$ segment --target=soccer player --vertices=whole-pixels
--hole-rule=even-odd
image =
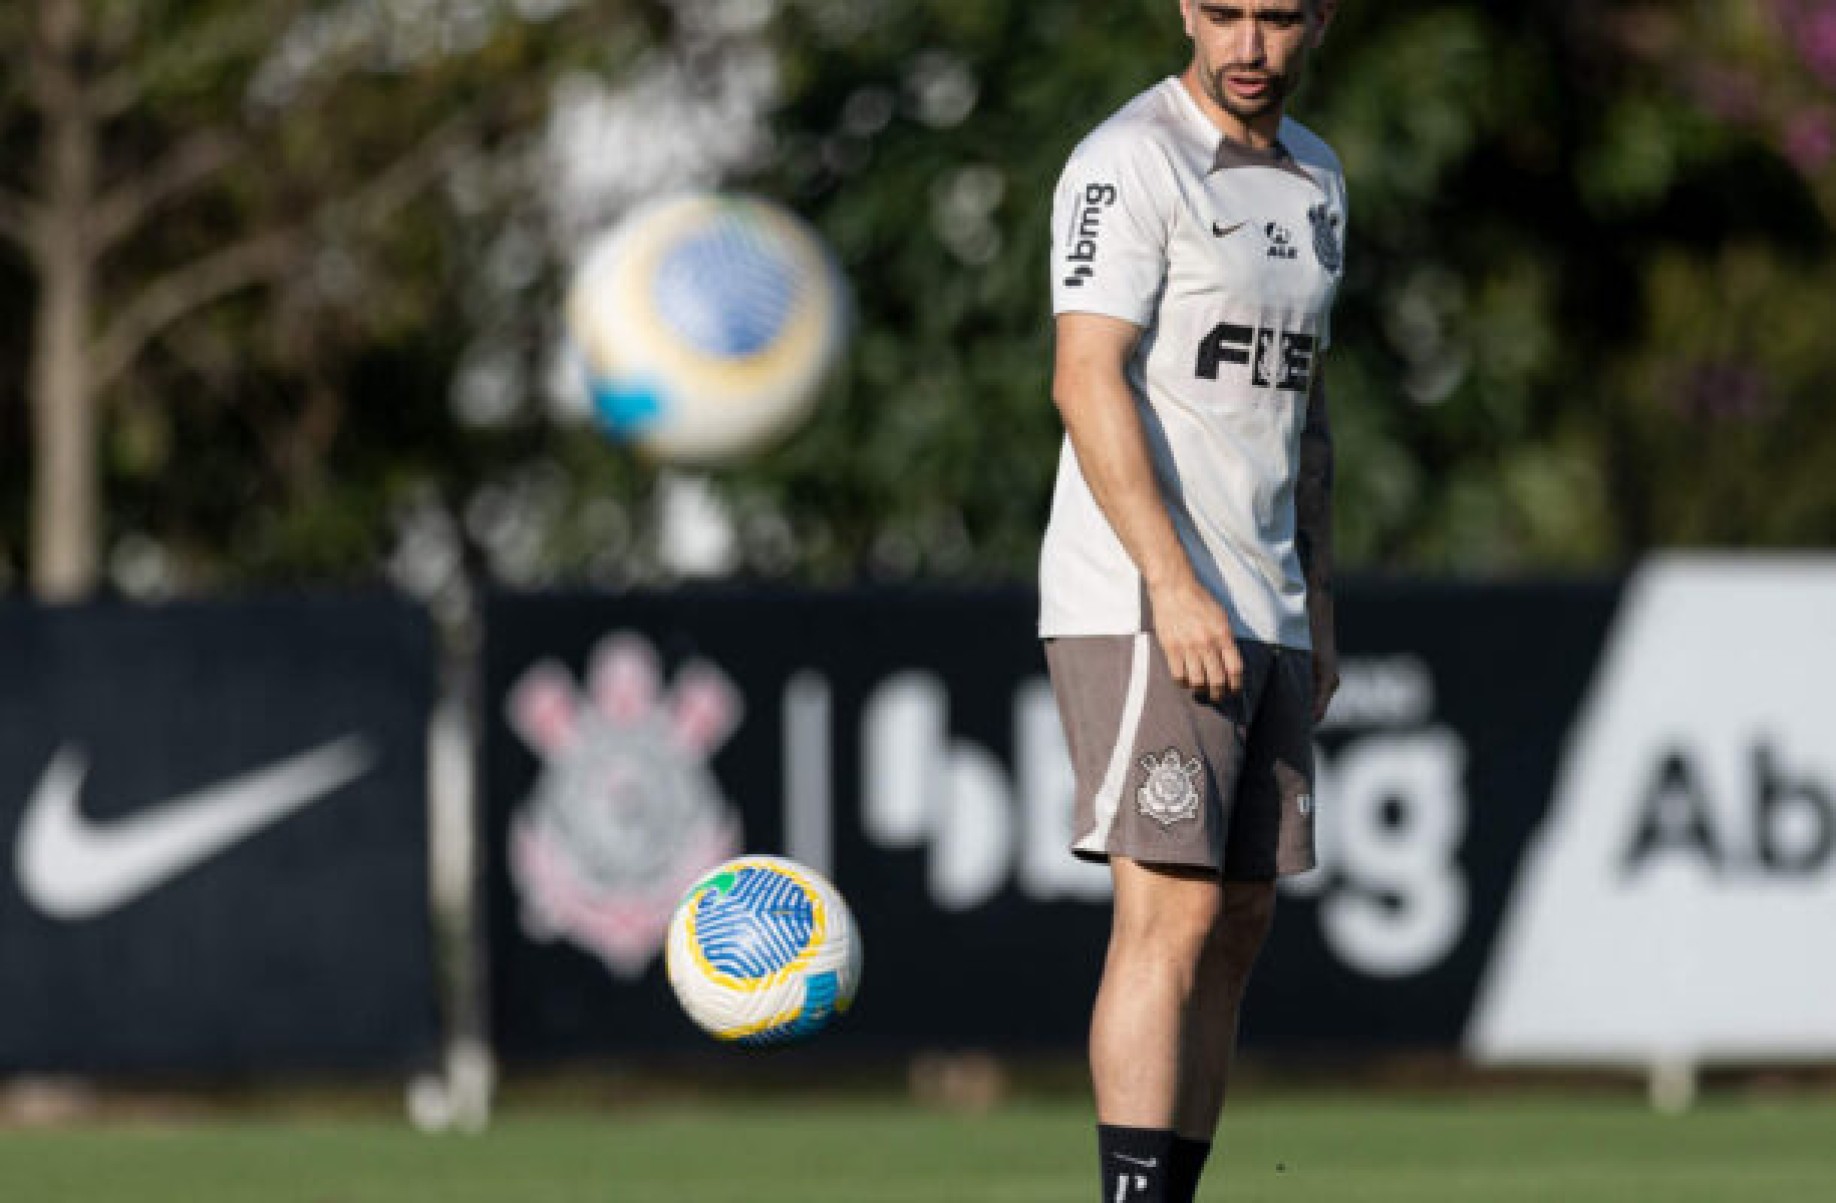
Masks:
[[[1332,447],[1320,371],[1340,276],[1348,201],[1334,152],[1284,111],[1334,12],[1334,0],[1179,0],[1194,52],[1189,67],[1133,99],[1076,147],[1056,191],[1052,255],[1056,342],[1053,393],[1068,432],[1041,558],[1041,633],[1077,776],[1076,855],[1110,863],[1114,886],[1112,933],[1093,1015],[1090,1046],[1104,1203],[1181,1203],[1193,1199],[1223,1105],[1243,991],[1272,919],[1276,877],[1313,867],[1311,734],[1337,686],[1331,577]]]

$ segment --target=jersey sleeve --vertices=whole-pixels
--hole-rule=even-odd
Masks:
[[[1054,199],[1051,257],[1054,314],[1085,312],[1120,318],[1145,328],[1152,324],[1166,276],[1172,183],[1154,168],[1157,149],[1144,139],[1112,137],[1089,140],[1075,152],[1059,180]]]

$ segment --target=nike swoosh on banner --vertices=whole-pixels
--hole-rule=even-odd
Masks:
[[[349,735],[283,761],[105,823],[92,822],[80,813],[79,802],[88,763],[81,750],[63,746],[44,772],[22,818],[15,850],[16,875],[24,898],[45,915],[62,920],[92,919],[117,909],[208,860],[256,832],[321,799],[368,772],[377,758],[365,739]]]
[[[1214,220],[1212,224],[1212,231],[1215,237],[1222,238],[1227,237],[1245,226],[1248,222],[1242,222],[1226,227],[1220,222]]]

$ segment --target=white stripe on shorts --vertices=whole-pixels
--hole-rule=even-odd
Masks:
[[[1122,793],[1130,772],[1134,745],[1144,709],[1147,691],[1151,633],[1141,632],[1134,635],[1134,647],[1127,693],[1115,745],[1102,783],[1095,796],[1093,811],[1095,822],[1092,832],[1075,846],[1079,851],[1106,853],[1108,839],[1118,811]]]

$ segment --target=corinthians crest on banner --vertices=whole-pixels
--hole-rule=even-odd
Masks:
[[[739,817],[722,793],[708,763],[742,721],[742,698],[724,672],[706,661],[689,662],[666,686],[654,648],[640,636],[622,631],[602,639],[590,659],[584,696],[565,667],[547,660],[530,667],[510,690],[507,703],[509,725],[543,762],[543,771],[510,822],[509,869],[521,903],[523,929],[535,940],[563,939],[599,958],[617,978],[639,978],[661,949],[675,902],[707,869],[741,851]]]

